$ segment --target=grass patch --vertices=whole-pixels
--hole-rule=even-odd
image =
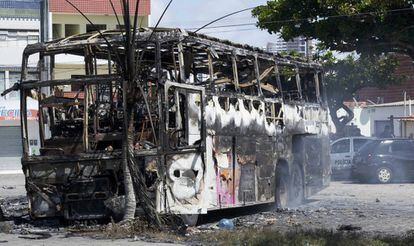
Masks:
[[[165,242],[170,243],[186,241],[184,235],[175,229],[176,228],[166,226],[161,228],[157,227],[152,224],[147,222],[144,218],[135,218],[135,219],[117,223],[113,221],[106,225],[79,225],[67,229],[68,233],[65,235],[68,237],[90,237],[96,239],[111,239],[113,240],[129,238],[130,239],[151,242]]]
[[[346,246],[350,245],[355,246],[363,246],[367,245],[378,246],[397,245],[395,246],[413,245],[414,239],[414,234],[409,233],[399,237],[387,236],[383,237],[366,235],[362,233],[350,232],[337,232],[324,230],[306,231],[298,231],[283,233],[270,229],[245,229],[247,230],[220,231],[199,235],[197,239],[200,242],[221,245],[283,245],[318,246],[332,246],[330,245]]]

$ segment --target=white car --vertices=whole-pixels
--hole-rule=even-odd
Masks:
[[[331,158],[332,176],[338,178],[350,178],[352,165],[352,161],[355,154],[364,144],[371,140],[376,138],[364,137],[360,137],[350,137],[342,138],[338,139],[331,143]]]

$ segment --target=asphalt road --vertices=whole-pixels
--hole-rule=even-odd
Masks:
[[[25,184],[24,175],[22,174],[0,174],[0,199],[3,198],[13,197],[24,196],[26,192],[25,189]]]
[[[94,239],[90,238],[72,237],[68,238],[63,235],[56,234],[51,238],[44,240],[31,240],[19,238],[19,235],[4,234],[0,233],[0,245],[27,246],[39,245],[50,246],[86,246],[115,246],[132,245],[136,246],[155,245],[167,246],[174,244],[156,243],[150,243],[142,241],[135,241],[130,239],[110,240]]]
[[[359,231],[380,234],[400,235],[409,231],[414,231],[414,184],[409,183],[380,185],[381,184],[360,184],[343,181],[339,182],[332,182],[330,186],[309,199],[302,205],[296,208],[282,211],[268,211],[240,216],[233,212],[237,227],[250,227],[271,226],[280,231],[287,231],[298,228],[307,229],[319,229],[323,228],[335,230],[344,225],[351,225]],[[89,238],[66,238],[64,230],[62,232],[53,234],[52,238],[35,242],[44,245],[68,245],[72,244],[81,245],[119,245],[130,244],[145,245],[142,241],[133,242],[129,240],[93,240]],[[9,199],[25,195],[23,175],[0,175],[0,197]],[[20,235],[0,234],[0,246],[2,241],[15,245],[28,245],[34,242],[19,238]],[[209,225],[202,225],[198,227],[205,227]]]
[[[253,225],[257,226],[257,224],[270,225],[279,231],[287,231],[298,228],[303,229],[321,229],[336,230],[341,227],[352,228],[360,232],[364,232],[383,235],[401,235],[405,233],[414,231],[414,184],[409,183],[395,184],[362,184],[347,182],[332,182],[329,187],[307,200],[306,203],[294,209],[282,211],[272,211],[256,214],[244,216],[236,219],[242,225]]]

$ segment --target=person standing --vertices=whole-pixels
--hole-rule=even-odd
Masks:
[[[391,127],[388,125],[387,124],[384,128],[384,130],[380,135],[379,137],[382,138],[393,138],[395,137],[393,133],[391,131]]]

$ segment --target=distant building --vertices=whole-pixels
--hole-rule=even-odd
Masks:
[[[355,126],[359,128],[363,136],[379,137],[386,127],[389,126],[395,137],[407,137],[412,133],[414,133],[414,128],[409,128],[407,131],[407,121],[414,121],[414,101],[409,101],[405,103],[401,101],[396,102],[379,104],[355,103],[347,103],[348,105],[354,113],[354,117],[348,125]],[[344,113],[342,110],[339,114]]]
[[[42,0],[0,0],[0,93],[20,80],[20,72],[23,52],[26,46],[40,41],[41,16]],[[119,28],[115,15],[108,0],[71,0],[70,2],[80,9],[95,25],[92,25],[68,3],[64,0],[48,0],[49,6],[47,17],[47,32],[48,40],[64,38],[81,33],[93,31],[96,29],[103,30],[115,29]],[[22,147],[20,124],[20,102],[18,93],[12,92],[5,98],[0,98],[0,174],[21,171],[20,163]],[[53,79],[69,78],[75,75],[84,75],[83,61],[74,56],[57,56],[55,59]],[[37,129],[39,124],[37,118],[38,100],[29,99],[27,107],[31,116],[28,121],[30,152],[39,152],[39,135],[30,135],[32,133],[39,133]],[[140,27],[148,27],[150,10],[150,0],[140,0],[139,17],[138,22]],[[38,63],[38,57],[34,57],[29,60],[30,67],[28,80],[38,78],[41,69]],[[122,11],[120,1],[112,1],[118,16],[122,19]],[[62,96],[72,96],[76,88],[66,87]],[[133,17],[135,11],[136,0],[130,0],[130,12]],[[104,66],[98,60],[98,66]]]
[[[414,132],[414,63],[410,57],[403,55],[398,55],[395,57],[399,60],[399,65],[396,71],[397,75],[405,75],[407,79],[403,84],[389,86],[385,89],[370,87],[363,88],[356,93],[355,98],[355,102],[346,102],[346,105],[350,107],[354,113],[354,119],[348,124],[356,126],[361,130],[361,134],[365,136],[379,136],[386,126],[390,127],[396,137],[409,137]],[[340,113],[346,114],[342,110]],[[404,102],[404,96],[406,99]]]
[[[284,41],[283,39],[279,37],[276,41],[277,42],[269,42],[267,45],[266,49],[268,52],[275,53],[287,52],[292,51],[296,51],[302,55],[305,56],[312,54],[312,40],[307,41],[304,37],[297,37],[290,41]]]
[[[21,60],[24,49],[29,44],[37,43],[39,40],[40,18],[40,5],[38,0],[11,0],[9,1],[0,1],[0,93],[20,80]],[[5,98],[0,98],[0,173],[7,172],[11,170],[21,170],[20,162],[22,147],[21,148],[20,121],[20,102],[18,92],[9,93]],[[36,118],[37,106],[37,102],[33,100],[29,100],[28,107],[33,116],[29,120],[28,127],[32,127],[38,124]],[[29,75],[28,79],[33,79],[37,77],[37,64],[29,62]]]
[[[25,47],[29,44],[37,43],[39,40],[40,16],[40,6],[38,0],[31,0],[19,1],[14,0],[12,1],[0,1],[0,84],[0,92],[9,87],[10,87],[20,79],[21,58]],[[8,95],[8,98],[18,97],[17,93],[12,93]],[[37,64],[31,64],[33,68],[32,71],[35,72],[35,68]]]
[[[100,31],[118,29],[122,28],[118,23],[116,16],[112,8],[110,1],[106,0],[71,0],[70,2],[76,6],[82,13],[86,15],[93,25],[87,20],[72,6],[64,0],[49,0],[49,39],[57,39],[66,38],[77,34],[95,31],[96,28]],[[81,58],[74,56],[61,56],[55,57],[54,74],[54,79],[63,79],[78,75],[85,75],[84,62]],[[138,27],[148,27],[149,23],[150,7],[151,0],[140,0],[139,4],[138,19]],[[79,88],[73,88],[69,85],[62,88],[64,96],[70,97],[77,94]],[[112,1],[121,24],[123,23],[121,1]],[[136,0],[129,0],[130,8],[129,10],[132,22],[135,14]],[[102,70],[106,70],[107,64],[100,64],[98,60],[98,71],[102,66]]]
[[[396,72],[397,75],[402,75],[406,76],[407,80],[402,84],[389,86],[385,89],[383,89],[372,87],[363,88],[356,93],[356,97],[357,101],[370,101],[374,103],[388,103],[400,101],[404,101],[404,93],[407,100],[410,99],[414,99],[414,61],[408,56],[400,55],[396,55],[399,62],[399,66]]]
[[[92,25],[75,9],[68,3],[64,0],[49,0],[49,15],[51,20],[50,22],[52,25],[50,37],[54,39],[62,38],[86,32],[94,31],[94,28],[101,30],[119,29],[117,20],[111,6],[110,1],[106,0],[96,0],[92,1],[88,0],[70,0],[79,10],[87,16],[94,25]],[[138,22],[141,27],[148,27],[150,10],[150,0],[140,0],[138,12],[139,16]],[[119,18],[122,18],[122,10],[120,1],[112,1]],[[131,17],[133,17],[135,13],[136,0],[129,0]],[[119,21],[123,24],[123,19]]]

